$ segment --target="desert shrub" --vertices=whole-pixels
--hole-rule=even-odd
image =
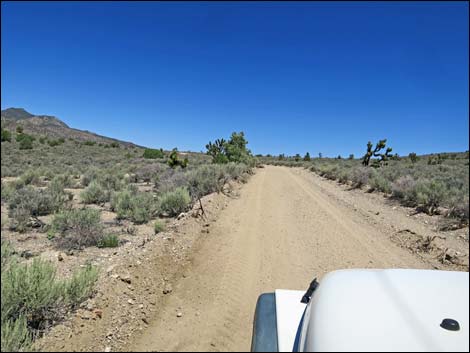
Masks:
[[[26,317],[24,315],[20,315],[16,320],[5,319],[5,321],[2,320],[1,329],[1,352],[14,352],[31,351],[31,347],[33,339],[32,335],[28,328]]]
[[[61,174],[54,176],[51,182],[52,183],[54,183],[62,188],[66,188],[74,186],[74,182],[70,174]]]
[[[4,201],[8,201],[15,189],[11,186],[9,184],[5,183],[2,180],[1,185],[1,200]]]
[[[348,169],[343,169],[345,170],[341,170],[338,175],[338,181],[343,184],[347,184],[350,178],[349,171]]]
[[[97,210],[85,208],[86,209],[74,209],[65,211],[55,214],[51,226],[51,231],[55,234],[59,234],[55,238],[59,247],[80,249],[87,246],[97,246],[103,237],[103,229],[100,220],[100,212]]]
[[[162,149],[152,149],[146,148],[148,149],[145,149],[143,154],[143,158],[152,159],[159,159],[164,158],[164,153]]]
[[[97,179],[99,172],[99,170],[95,168],[92,168],[88,170],[81,176],[80,181],[81,186],[85,187],[89,185],[90,184],[92,180]]]
[[[41,179],[41,177],[38,171],[36,170],[29,170],[22,174],[20,178],[20,183],[27,185],[32,184],[37,186],[41,186],[44,184]]]
[[[122,191],[114,194],[111,200],[111,209],[117,213],[117,219],[131,219],[134,223],[139,224],[145,223],[149,221],[155,211],[155,203],[152,195],[145,193],[138,192],[135,190],[126,189]]]
[[[118,148],[120,147],[119,143],[115,142],[113,142],[108,145],[112,148]]]
[[[45,144],[47,140],[47,138],[43,136],[42,135],[39,139],[39,141],[41,144]]]
[[[116,235],[112,234],[109,234],[104,236],[103,237],[99,242],[98,245],[99,248],[108,248],[117,247],[119,244],[119,237]]]
[[[2,322],[6,319],[17,319],[19,315],[23,315],[28,318],[28,322],[29,326],[39,329],[42,322],[52,319],[52,309],[61,297],[61,285],[55,280],[56,272],[54,267],[51,263],[35,258],[31,264],[21,264],[14,261],[10,264],[7,270],[2,272],[1,290],[2,318]]]
[[[221,167],[217,165],[203,165],[194,170],[189,173],[188,178],[188,184],[190,193],[193,199],[197,199],[203,196],[211,193],[217,191],[221,191],[223,187],[226,180],[226,176]]]
[[[416,183],[413,177],[409,175],[405,175],[400,177],[392,183],[392,196],[403,201],[406,205],[414,202],[413,190],[414,190]]]
[[[28,230],[29,226],[30,218],[31,214],[29,210],[25,207],[21,206],[9,211],[10,225],[10,229],[17,231],[21,233],[22,233]]]
[[[52,181],[45,190],[43,190],[34,188],[28,185],[12,192],[8,199],[9,213],[12,223],[10,224],[11,228],[20,232],[24,232],[27,228],[31,216],[35,217],[52,213],[61,209],[69,199],[69,195],[64,192],[63,188]]]
[[[74,309],[79,304],[92,295],[93,289],[95,284],[98,277],[98,272],[97,268],[89,264],[86,267],[75,272],[71,278],[64,283],[63,288],[63,295],[67,304]]]
[[[369,183],[370,187],[374,190],[377,190],[386,193],[391,193],[392,189],[391,183],[378,172],[375,171],[369,179]]]
[[[370,173],[370,169],[363,167],[357,167],[352,170],[351,177],[351,182],[352,180],[354,186],[357,187],[361,187],[367,184],[368,184],[369,180]]]
[[[154,226],[154,230],[155,234],[157,234],[164,231],[165,229],[165,224],[157,220],[156,222],[155,220]]]
[[[96,141],[84,141],[82,144],[86,146],[94,146],[96,143]]]
[[[11,142],[11,132],[5,129],[1,128],[1,142]]]
[[[178,187],[173,191],[166,192],[159,198],[160,210],[161,212],[165,213],[169,216],[174,216],[179,214],[183,212],[187,209],[191,202],[191,198],[189,193],[187,189],[182,187]]]
[[[125,185],[124,181],[124,177],[125,176],[120,173],[118,174],[112,171],[106,170],[103,173],[99,174],[96,180],[102,187],[109,191],[118,191],[122,189]]]
[[[17,135],[17,137],[20,136],[24,136],[18,141],[19,143],[19,149],[22,150],[26,150],[33,149],[33,139],[31,136],[24,134],[20,134],[22,135]]]
[[[97,278],[97,271],[95,267],[89,266],[76,272],[70,280],[61,281],[56,278],[56,269],[51,263],[37,258],[30,263],[20,263],[13,257],[14,252],[7,243],[2,242],[1,295],[1,351],[27,351],[31,349],[31,345],[34,337],[41,333],[52,324],[63,316],[63,312],[67,309],[73,309],[91,294]],[[5,244],[9,252],[4,252]]]
[[[419,207],[427,213],[431,215],[435,213],[437,209],[441,204],[445,197],[445,192],[446,192],[444,184],[442,182],[434,180],[418,180],[415,187],[413,191],[415,196],[416,201]]]
[[[98,204],[103,203],[109,201],[110,197],[110,193],[106,190],[96,181],[92,181],[80,194],[81,200],[86,204]]]

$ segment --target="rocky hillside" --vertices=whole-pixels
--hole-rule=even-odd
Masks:
[[[103,136],[87,131],[72,128],[56,117],[52,116],[31,114],[22,108],[9,108],[1,111],[1,123],[3,128],[13,131],[19,126],[23,127],[24,132],[35,135],[43,135],[52,138],[57,138],[74,139],[80,141],[94,141],[98,143],[110,143],[115,142],[127,146],[137,146],[130,142],[123,141]]]

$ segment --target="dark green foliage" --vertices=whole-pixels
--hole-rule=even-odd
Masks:
[[[228,162],[228,158],[227,156],[225,147],[227,142],[223,139],[217,139],[213,142],[215,143],[209,142],[206,146],[207,151],[206,153],[212,157],[214,163],[218,163],[219,164]]]
[[[152,159],[159,159],[164,158],[164,154],[163,149],[152,149],[146,148],[148,149],[145,149],[143,154],[143,158]]]
[[[2,128],[1,131],[1,142],[7,141],[5,142],[11,142],[11,132],[7,130]]]
[[[16,127],[16,130],[17,134],[22,134],[23,132],[23,127],[19,125]]]
[[[88,146],[92,146],[96,145],[96,141],[86,141],[82,143],[83,145]]]
[[[408,157],[413,164],[417,162],[419,158],[416,154],[417,153],[411,152],[413,153],[409,153]]]
[[[109,146],[112,148],[118,148],[120,147],[119,143],[115,142],[111,142]]]
[[[372,150],[373,143],[369,141],[367,144],[367,151],[363,158],[362,164],[365,166],[369,166],[370,160],[372,156],[380,158],[374,162],[371,166],[378,167],[386,164],[391,155],[390,154],[393,148],[387,147],[385,153],[380,153],[378,152],[386,147],[386,139],[384,139],[379,141],[376,145],[375,149]]]
[[[237,133],[233,132],[229,141],[225,141],[224,139],[217,139],[214,143],[210,142],[206,145],[207,152],[205,152],[213,158],[213,163],[221,164],[230,162],[243,163],[250,165],[253,163],[253,158],[250,151],[245,146],[249,143],[246,140],[243,132]]]
[[[16,141],[19,142],[19,149],[22,150],[32,149],[33,147],[33,141],[36,139],[32,136],[27,134],[22,133],[18,133],[16,136]]]
[[[301,158],[300,154],[296,154],[294,157],[294,160],[297,162],[301,160]]]
[[[118,236],[113,234],[108,234],[110,235],[106,235],[99,241],[98,246],[100,248],[111,248],[118,247],[119,245],[119,238]]]
[[[47,142],[50,147],[53,147],[58,146],[66,142],[65,141],[63,138],[60,138],[56,140],[48,140]]]
[[[39,139],[39,141],[41,144],[45,144],[47,140],[47,138],[43,136],[42,135]]]
[[[176,148],[174,148],[170,154],[167,162],[168,164],[171,168],[175,168],[178,166],[179,166],[184,169],[185,168],[186,168],[188,164],[188,160],[186,157],[184,160],[180,160],[178,157],[178,153]]]
[[[354,154],[350,154],[348,158],[349,160],[353,160],[354,158]]]

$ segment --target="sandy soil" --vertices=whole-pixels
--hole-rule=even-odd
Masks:
[[[301,169],[267,166],[259,170],[242,189],[236,198],[218,195],[205,198],[207,216],[205,220],[188,216],[181,219],[170,232],[130,252],[128,257],[103,275],[98,296],[93,300],[93,307],[103,311],[99,318],[84,318],[79,314],[71,321],[57,327],[40,343],[43,350],[144,351],[245,351],[250,349],[253,316],[257,298],[262,293],[279,288],[304,290],[314,277],[322,278],[329,271],[346,268],[433,268],[449,270],[468,270],[468,229],[446,234],[437,233],[434,218],[423,215],[413,215],[412,210],[391,204],[379,194],[367,194],[360,190],[350,190]],[[121,279],[131,276],[129,284]]]

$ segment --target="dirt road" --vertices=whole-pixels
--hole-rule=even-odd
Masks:
[[[253,313],[258,295],[277,288],[294,289],[305,289],[313,277],[320,277],[330,271],[345,268],[425,268],[429,266],[392,242],[373,222],[366,221],[353,209],[330,197],[321,189],[316,178],[309,172],[279,167],[268,166],[257,172],[243,189],[239,198],[231,202],[211,228],[207,238],[203,240],[193,255],[193,264],[183,279],[176,284],[161,310],[142,334],[136,336],[126,349],[144,351],[204,351],[249,350],[251,337]]]

